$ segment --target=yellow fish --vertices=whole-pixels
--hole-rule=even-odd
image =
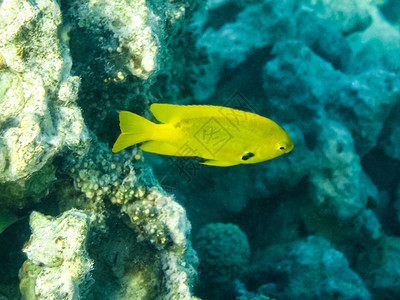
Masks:
[[[202,164],[216,166],[231,166],[241,164],[251,164],[269,160],[291,151],[294,145],[288,133],[281,127],[271,120],[253,113],[246,112],[239,110],[220,106],[202,105],[179,105],[154,103],[149,107],[155,118],[163,124],[154,123],[136,114],[126,111],[119,111],[121,133],[111,150],[115,153],[131,146],[142,142],[146,142],[140,146],[141,150],[165,155],[201,157],[207,160]]]

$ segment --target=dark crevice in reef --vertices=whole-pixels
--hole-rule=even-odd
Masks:
[[[400,235],[400,230],[397,225],[398,224],[397,217],[397,211],[391,207],[393,206],[396,195],[396,190],[400,176],[400,163],[396,160],[391,158],[384,153],[384,151],[374,147],[370,152],[363,157],[361,163],[363,169],[370,177],[380,192],[379,197],[379,208],[376,213],[386,234],[391,235],[393,234]]]
[[[363,168],[366,172],[371,178],[379,190],[387,190],[392,194],[397,186],[398,180],[400,176],[400,165],[398,161],[389,157],[381,149],[375,148],[363,157],[361,163]]]
[[[383,16],[390,22],[394,24],[396,24],[400,18],[400,1],[396,0],[387,0],[385,4],[379,7],[379,9]]]
[[[265,99],[265,94],[262,88],[263,84],[263,80],[262,76],[264,67],[267,61],[269,61],[272,57],[271,53],[272,48],[269,46],[255,50],[251,53],[246,61],[231,69],[227,68],[222,72],[223,76],[218,83],[215,94],[209,99],[212,101],[219,99],[223,101],[225,105],[232,107],[230,104],[231,98],[240,97],[244,107],[234,107],[241,109],[258,113],[260,113],[257,103],[258,99]],[[211,101],[210,104],[214,104]]]
[[[208,11],[208,16],[207,20],[204,25],[204,29],[207,29],[208,27],[212,27],[215,31],[219,29],[227,23],[234,23],[236,20],[237,15],[242,11],[242,8],[237,5],[237,4],[233,2],[229,2],[225,4],[213,9]]]

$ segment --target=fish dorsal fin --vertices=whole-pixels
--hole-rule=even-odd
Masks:
[[[205,105],[181,105],[167,104],[155,103],[151,105],[150,109],[153,114],[157,120],[163,123],[170,123],[175,121],[173,120],[180,120],[193,117],[200,117],[204,116],[211,117],[223,117],[228,115],[232,112],[236,112],[241,114],[245,113],[245,112],[230,108],[221,106]]]
[[[180,110],[181,106],[170,104],[165,104],[155,103],[150,106],[150,110],[156,119],[161,122],[167,124],[165,123],[170,123],[173,119],[177,118],[176,111]]]

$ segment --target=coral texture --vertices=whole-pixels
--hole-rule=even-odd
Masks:
[[[30,219],[30,225],[32,229],[32,235],[29,242],[25,246],[23,250],[26,254],[28,258],[24,263],[20,271],[20,288],[23,299],[55,299],[56,297],[64,299],[76,299],[84,297],[92,281],[90,272],[93,267],[93,261],[89,257],[85,246],[89,228],[88,216],[85,212],[74,209],[66,212],[58,218],[46,216],[38,212],[32,212]]]
[[[15,199],[27,197],[39,198],[46,194],[49,184],[54,178],[54,170],[49,166],[54,156],[67,147],[79,154],[84,153],[88,141],[88,134],[80,111],[75,102],[77,98],[80,81],[79,77],[70,75],[71,62],[68,49],[58,37],[58,29],[61,22],[61,12],[57,3],[53,1],[40,1],[36,2],[7,0],[2,2],[0,12],[0,51],[4,66],[0,70],[0,134],[1,138],[0,157],[0,182],[7,184],[1,188],[6,189],[5,200]],[[12,200],[14,204],[18,205],[18,201]],[[25,205],[21,202],[19,206]]]

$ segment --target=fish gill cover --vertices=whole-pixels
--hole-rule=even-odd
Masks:
[[[39,1],[1,0],[0,5],[0,297],[8,299],[398,299],[400,295],[400,92],[400,6],[396,0],[284,0],[215,0],[201,1],[137,0]],[[275,121],[287,131],[295,146],[292,152],[267,162],[223,168],[202,165],[200,159],[144,153],[136,146],[115,154],[110,151],[119,134],[118,111],[127,110],[153,121],[150,109],[152,103],[216,105],[258,114]],[[216,152],[231,134],[228,127],[222,126],[220,140],[213,140],[212,152]],[[180,153],[184,156],[191,149],[183,148]]]

